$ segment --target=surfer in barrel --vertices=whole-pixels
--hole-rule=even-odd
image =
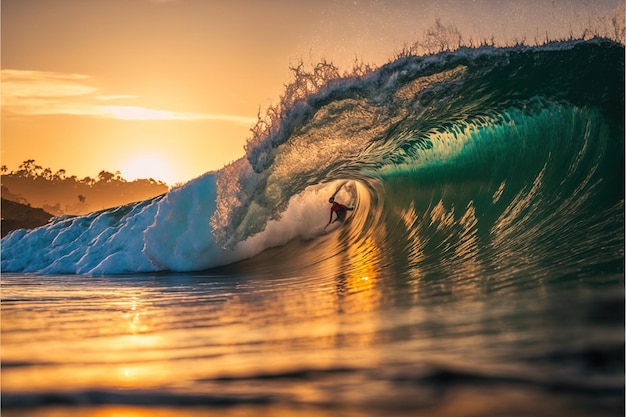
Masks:
[[[343,222],[346,218],[347,212],[349,210],[353,210],[353,208],[336,202],[334,197],[330,197],[329,201],[332,205],[330,211],[330,218],[327,226],[334,222],[339,221]],[[333,213],[336,213],[336,218],[333,222]]]

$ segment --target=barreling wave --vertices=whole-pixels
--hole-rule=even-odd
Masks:
[[[314,256],[331,256],[347,247],[359,247],[375,239],[390,259],[401,259],[414,274],[422,268],[477,267],[480,271],[535,269],[535,276],[561,271],[580,270],[595,265],[613,268],[623,259],[624,203],[624,47],[610,40],[556,42],[542,46],[464,48],[423,57],[407,56],[358,76],[339,77],[327,64],[317,68],[332,73],[301,81],[304,88],[265,125],[258,125],[242,159],[179,187],[159,198],[80,217],[58,218],[38,230],[13,232],[2,241],[2,270],[47,273],[113,273],[164,270],[188,271],[208,268],[251,257],[270,247],[302,244]],[[328,197],[337,191],[339,200],[355,199],[356,209],[346,225],[334,230],[323,229],[328,220]],[[338,232],[342,238],[330,245],[311,244],[329,241]]]

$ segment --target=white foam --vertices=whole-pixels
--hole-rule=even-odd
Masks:
[[[216,245],[211,232],[210,220],[215,210],[216,189],[214,173],[210,173],[171,191],[160,202],[153,222],[145,231],[143,235],[144,246],[142,250],[150,261],[154,269],[159,270],[165,269],[177,271],[199,270],[232,262],[237,258],[233,252],[225,250]]]

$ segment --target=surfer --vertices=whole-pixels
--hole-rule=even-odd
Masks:
[[[330,197],[329,201],[332,205],[330,212],[330,218],[327,226],[332,223],[339,221],[343,222],[345,220],[348,210],[352,211],[354,208],[335,202],[334,197]],[[333,222],[333,213],[336,213],[336,218]]]

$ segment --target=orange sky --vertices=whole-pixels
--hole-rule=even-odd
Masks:
[[[121,171],[125,178],[152,177],[171,183],[184,182],[242,156],[244,144],[259,109],[276,102],[290,76],[289,65],[301,59],[310,64],[323,57],[346,70],[356,58],[380,66],[405,45],[412,44],[437,17],[445,24],[455,24],[466,37],[481,38],[494,37],[505,42],[526,37],[527,42],[537,38],[568,36],[589,24],[598,25],[621,4],[621,0],[531,0],[527,1],[479,0],[372,0],[368,1],[244,0],[2,0],[1,5],[2,128],[1,161],[12,171],[27,158],[53,170],[65,169],[69,175],[96,176],[100,170]]]

